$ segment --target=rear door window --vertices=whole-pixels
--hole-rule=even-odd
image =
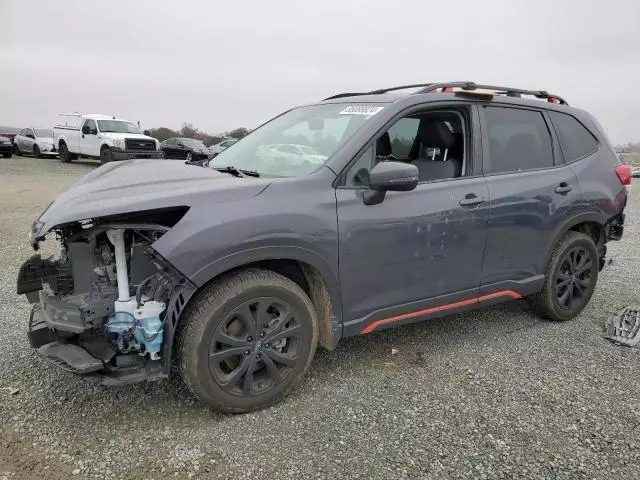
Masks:
[[[483,110],[487,128],[488,144],[485,148],[485,154],[484,174],[491,174],[521,171],[552,167],[554,163],[552,140],[547,124],[541,112],[532,110],[502,107],[484,107]]]
[[[598,147],[597,139],[576,119],[570,115],[552,111],[547,112],[555,128],[563,155],[566,164],[584,157],[594,152]]]

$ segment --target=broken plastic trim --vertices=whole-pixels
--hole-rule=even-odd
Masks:
[[[617,314],[609,318],[607,324],[606,329],[605,338],[619,345],[634,347],[640,343],[640,305],[636,305],[627,307]]]

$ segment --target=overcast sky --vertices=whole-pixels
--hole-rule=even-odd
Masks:
[[[366,90],[408,83],[454,80],[468,80],[552,91],[596,115],[615,143],[640,140],[640,0],[570,0],[540,1],[495,0],[446,2],[425,0],[344,0],[142,1],[0,0],[0,126],[53,126],[58,112],[105,113],[140,122],[143,128],[163,126],[178,128],[185,120],[208,132],[219,132],[241,126],[252,127],[294,105],[312,102],[337,92]]]

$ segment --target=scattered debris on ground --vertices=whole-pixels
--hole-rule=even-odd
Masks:
[[[640,342],[640,305],[627,307],[617,314],[610,317],[607,323],[605,338],[617,344],[632,347],[637,346]]]

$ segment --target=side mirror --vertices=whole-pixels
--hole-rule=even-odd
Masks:
[[[409,163],[394,161],[381,161],[371,170],[369,178],[369,190],[365,192],[363,199],[366,205],[374,205],[382,202],[387,191],[411,191],[417,186],[419,178],[418,168],[414,165]]]
[[[88,125],[84,125],[83,127],[82,125],[82,134],[87,135],[91,133],[90,129]]]

